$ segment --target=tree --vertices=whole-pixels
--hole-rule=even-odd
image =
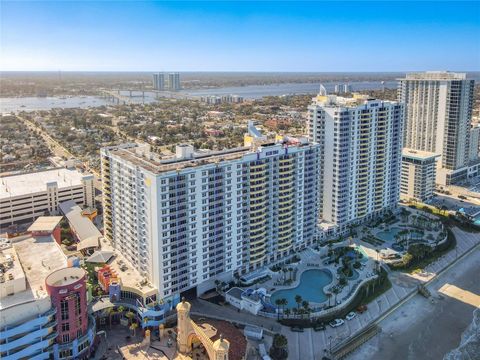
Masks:
[[[112,307],[110,309],[109,307],[107,311],[109,318],[109,322],[110,328],[111,330],[112,322],[112,318],[116,313],[115,309]]]
[[[297,304],[297,308],[300,308],[300,306],[302,302],[303,299],[302,298],[300,295],[296,295],[295,297],[295,301]]]
[[[281,299],[280,300],[280,306],[282,306],[283,310],[284,311],[285,311],[285,307],[288,303],[288,300],[284,298],[283,298]]]
[[[284,299],[276,299],[275,301],[275,305],[277,305],[277,320],[279,320],[280,316],[280,308],[282,304],[282,300]]]
[[[291,313],[291,310],[288,308],[286,308],[284,312],[284,315],[288,317]]]
[[[288,358],[288,339],[283,335],[279,334],[275,334],[273,340],[272,346],[269,353],[273,360],[284,360]]]
[[[310,309],[309,306],[309,302],[304,300],[303,302],[302,300],[302,306],[305,314],[308,314]]]
[[[126,319],[127,317],[129,321],[129,323],[131,323],[133,319],[135,316],[135,315],[132,311],[128,311],[125,315]]]
[[[132,332],[132,334],[135,338],[136,330],[138,328],[138,324],[135,322],[131,324],[129,328]]]
[[[329,308],[331,305],[330,304],[330,300],[332,296],[332,293],[328,292],[326,295],[328,299],[328,304]]]

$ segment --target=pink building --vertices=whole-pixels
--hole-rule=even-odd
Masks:
[[[52,306],[56,308],[57,331],[58,335],[56,341],[59,345],[60,358],[65,358],[81,356],[88,352],[92,341],[89,331],[88,312],[87,306],[86,273],[82,268],[73,267],[56,270],[45,279],[47,291],[51,298]]]

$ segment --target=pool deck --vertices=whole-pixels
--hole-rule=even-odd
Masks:
[[[279,282],[283,282],[284,277],[288,278],[289,275],[280,271],[276,273],[270,272],[272,279],[258,286],[266,288],[268,295],[280,290],[286,290],[296,288],[300,283],[303,272],[314,269],[327,271],[331,273],[332,277],[332,281],[328,284],[324,286],[323,290],[325,294],[329,293],[328,289],[338,284],[338,279],[337,270],[340,265],[335,264],[325,265],[323,263],[328,257],[328,247],[322,247],[319,252],[312,249],[308,249],[299,254],[301,260],[297,263],[286,265],[287,268],[290,267],[297,270],[296,279],[290,285],[278,285]],[[355,269],[359,275],[357,279],[347,279],[348,282],[336,296],[337,300],[345,301],[350,291],[353,284],[368,278],[367,274],[372,274],[375,265],[373,261],[367,261],[366,263],[362,263],[364,266],[363,270],[359,269]],[[324,307],[328,302],[328,298],[324,302],[318,303],[310,302],[312,308],[320,307]],[[361,250],[369,257],[368,249],[360,245]],[[335,295],[332,295],[331,304],[334,304]],[[355,248],[359,245],[355,244],[350,247]]]

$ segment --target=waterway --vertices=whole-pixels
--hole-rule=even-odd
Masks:
[[[187,89],[172,93],[167,92],[163,93],[156,93],[152,91],[145,91],[143,98],[138,90],[132,93],[131,101],[135,103],[149,103],[157,101],[163,97],[190,98],[197,99],[203,96],[239,95],[247,99],[259,99],[266,96],[276,96],[300,94],[316,94],[319,90],[319,84],[315,83],[283,83],[285,84],[256,85],[202,89]],[[105,105],[113,105],[114,103],[103,98],[91,96],[73,96],[71,97],[32,97],[10,98],[0,98],[0,112],[5,113],[25,111],[44,110],[49,110],[55,108],[82,108],[97,107]],[[386,82],[383,84],[379,81],[365,82],[353,82],[349,83],[353,91],[371,89],[394,88],[398,85],[394,81]],[[324,83],[324,85],[329,92],[333,92],[336,83]],[[121,90],[121,95],[128,97],[130,92]]]

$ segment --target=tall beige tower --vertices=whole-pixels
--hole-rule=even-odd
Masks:
[[[177,313],[177,345],[179,353],[187,353],[190,349],[188,341],[191,331],[191,327],[190,310],[191,304],[183,299],[180,303],[178,303],[176,307]]]

